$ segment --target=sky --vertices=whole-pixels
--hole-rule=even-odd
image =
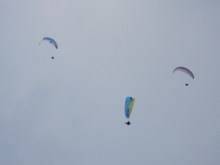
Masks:
[[[219,99],[220,87],[220,67],[219,63],[220,59],[220,0],[182,0],[178,1],[172,0],[105,0],[56,0],[50,1],[40,0],[36,1],[22,0],[2,1],[0,7],[0,48],[0,139],[0,164],[9,165],[62,165],[113,165],[205,165],[209,164],[220,165],[220,119],[220,103]],[[127,120],[124,114],[124,104],[126,96],[131,96],[136,99],[130,119],[131,125],[124,125]],[[195,74],[195,80],[181,72],[172,72],[178,66],[188,67]],[[56,40],[58,44],[58,49],[45,42],[39,43],[43,37],[50,37]],[[185,83],[190,84],[186,88]],[[52,61],[51,56],[55,57]]]

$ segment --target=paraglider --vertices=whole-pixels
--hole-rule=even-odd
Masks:
[[[129,119],[130,116],[134,105],[135,99],[135,98],[128,96],[127,98],[126,96],[124,109],[125,115],[125,117]],[[129,121],[124,124],[130,125],[131,124]]]
[[[42,41],[48,42],[53,45],[56,49],[58,49],[58,45],[56,41],[53,39],[48,37],[44,37],[39,44],[40,45]],[[54,59],[53,55],[51,58]]]
[[[180,71],[185,73],[190,76],[190,77],[194,79],[194,74],[188,69],[184,67],[180,67],[182,66],[175,68],[173,72],[174,73],[176,71]],[[187,86],[190,84],[185,84]]]

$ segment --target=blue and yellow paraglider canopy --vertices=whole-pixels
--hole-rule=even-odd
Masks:
[[[125,115],[125,117],[129,119],[130,116],[134,105],[135,99],[135,98],[128,96],[127,98],[126,96],[124,109]],[[124,124],[130,125],[131,124],[129,121]]]
[[[57,50],[58,48],[58,46],[57,42],[53,39],[49,37],[44,37],[39,44],[40,45],[42,41],[48,42],[52,44]]]

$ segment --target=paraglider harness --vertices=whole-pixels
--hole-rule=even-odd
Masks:
[[[129,122],[125,122],[125,124],[129,125],[132,124],[128,121]]]

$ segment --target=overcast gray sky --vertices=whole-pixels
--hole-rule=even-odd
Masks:
[[[23,0],[0,1],[0,43],[1,47],[0,54],[0,164],[9,165],[122,165],[220,165],[220,159],[220,103],[219,99],[220,87],[220,54],[220,0],[179,0],[79,0],[57,0],[49,1],[41,0],[35,1]],[[132,124],[128,126],[124,124],[127,120],[124,115],[124,101],[127,96],[135,96],[136,100],[130,120]],[[190,69],[195,75],[195,80],[180,72],[172,73],[176,66],[184,66]],[[58,49],[47,43],[38,44],[43,37],[53,37],[59,45]],[[190,83],[187,88],[184,83]],[[56,57],[53,61],[50,56]]]

